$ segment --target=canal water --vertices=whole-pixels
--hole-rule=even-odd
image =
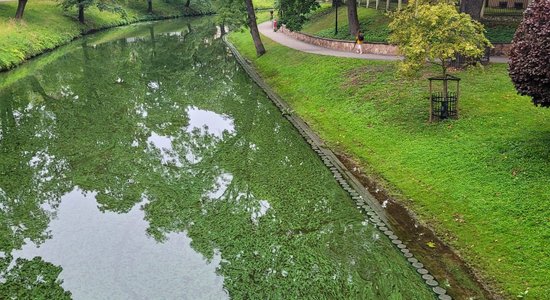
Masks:
[[[211,17],[140,24],[111,30],[78,40],[0,76],[0,298],[89,299],[434,299],[433,295],[415,271],[383,234],[369,224],[309,146],[256,85],[247,76],[224,45]]]

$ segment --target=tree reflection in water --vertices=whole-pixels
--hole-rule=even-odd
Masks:
[[[48,291],[52,295],[68,296],[61,286],[61,268],[39,258],[15,260],[12,253],[30,243],[39,246],[49,240],[49,227],[63,196],[75,191],[93,195],[100,212],[124,215],[138,208],[143,212],[147,235],[163,244],[175,233],[185,233],[191,240],[192,248],[209,260],[221,254],[219,274],[224,276],[224,287],[233,298],[311,298],[428,299],[433,297],[407,263],[376,230],[363,222],[363,217],[305,142],[240,68],[219,39],[211,18],[190,21],[161,22],[123,28],[85,39],[65,49],[62,56],[14,83],[0,85],[1,138],[0,143],[0,205],[1,296],[9,296],[13,286],[21,286],[34,275],[46,281],[30,290]]]

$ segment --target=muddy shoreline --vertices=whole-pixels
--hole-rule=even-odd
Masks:
[[[391,196],[376,180],[366,175],[359,164],[346,155],[340,152],[334,152],[338,158],[384,208],[390,223],[396,233],[411,250],[427,267],[437,278],[446,279],[449,286],[442,282],[443,287],[448,289],[450,295],[455,299],[468,299],[474,297],[473,299],[505,299],[502,295],[484,282],[479,274],[460,257],[457,253],[435,234],[433,230],[427,226],[420,223],[414,213],[403,204]]]

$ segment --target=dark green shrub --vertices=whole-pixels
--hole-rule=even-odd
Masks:
[[[536,106],[550,107],[550,0],[535,0],[526,10],[522,21],[514,37],[513,44],[510,55],[510,65],[509,74],[519,94],[530,96]]]

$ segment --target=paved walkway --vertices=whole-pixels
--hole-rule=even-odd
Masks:
[[[271,21],[267,21],[258,25],[260,33],[272,40],[280,44],[290,48],[304,52],[315,54],[331,56],[354,58],[374,60],[380,60],[393,61],[402,59],[402,57],[389,55],[365,54],[360,54],[351,52],[334,50],[302,42],[280,32],[274,32],[272,28]],[[507,57],[490,57],[490,62],[505,63],[509,62]]]

